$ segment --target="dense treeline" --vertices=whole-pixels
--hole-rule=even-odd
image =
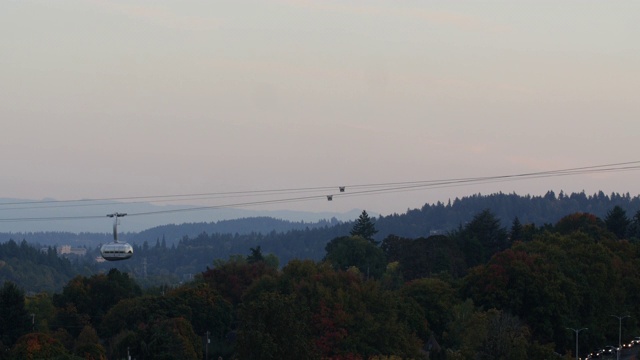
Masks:
[[[329,227],[341,224],[335,218],[313,222],[300,221],[296,222],[265,217],[246,218],[208,222],[173,224],[159,226],[139,232],[127,232],[121,235],[121,239],[131,243],[141,245],[146,241],[153,239],[166,238],[170,247],[184,237],[196,237],[202,233],[217,234],[249,235],[257,233],[262,234],[268,234],[273,232],[282,233],[292,230],[298,230],[313,229],[321,227]],[[105,221],[105,233],[95,233],[83,232],[79,233],[65,232],[38,232],[16,233],[0,233],[0,243],[11,239],[25,239],[30,243],[45,246],[67,245],[92,248],[112,240],[111,225]]]
[[[202,271],[215,260],[223,260],[235,255],[245,253],[250,248],[260,246],[264,252],[273,254],[278,257],[280,264],[285,264],[294,259],[304,259],[321,260],[324,253],[324,247],[331,238],[348,233],[350,224],[340,224],[335,226],[300,230],[292,230],[285,233],[277,233],[273,231],[267,234],[251,233],[243,235],[235,234],[208,234],[204,232],[192,238],[185,236],[175,244],[169,245],[165,238],[157,238],[154,242],[146,241],[140,245],[132,244],[135,254],[129,261],[116,264],[110,263],[97,264],[96,267],[105,271],[112,267],[132,273],[139,279],[149,284],[157,284],[161,282],[177,283],[189,279],[194,275]],[[99,256],[99,248],[89,251],[87,258],[92,259]]]
[[[342,223],[335,220],[314,223],[292,222],[266,218],[250,218],[207,223],[196,223],[158,227],[139,233],[122,233],[120,239],[133,244],[135,255],[129,261],[116,264],[96,264],[94,259],[99,258],[99,244],[112,241],[112,234],[29,233],[25,234],[0,234],[0,242],[12,239],[25,239],[31,244],[69,245],[88,248],[87,257],[70,257],[72,264],[98,271],[107,271],[112,267],[131,274],[145,287],[166,283],[176,284],[189,279],[206,268],[215,259],[222,260],[234,255],[245,253],[247,249],[260,246],[264,252],[276,255],[281,265],[286,265],[291,259],[308,259],[319,261],[323,259],[327,242],[331,239],[348,234],[354,222]],[[448,203],[427,204],[420,209],[408,210],[407,214],[383,216],[374,219],[377,233],[372,236],[378,242],[391,235],[412,239],[428,237],[433,234],[445,235],[458,229],[461,224],[468,224],[477,215],[487,208],[501,224],[509,224],[516,218],[523,224],[533,224],[540,227],[556,223],[564,215],[577,212],[587,212],[604,219],[609,210],[617,206],[631,215],[640,210],[640,197],[616,194],[605,195],[601,192],[591,195],[580,193],[566,194],[549,191],[543,196],[521,196],[514,194],[475,195],[454,200]],[[14,280],[27,291],[59,290],[69,278],[50,286],[34,280],[20,282],[18,277],[4,276],[0,271],[0,280]]]
[[[566,328],[589,327],[580,337],[582,352],[618,342],[618,322],[611,314],[629,314],[622,324],[623,341],[640,334],[640,241],[640,211],[629,217],[622,207],[612,207],[603,218],[584,212],[569,214],[553,224],[536,225],[514,218],[506,228],[490,209],[475,214],[469,222],[444,235],[413,238],[391,235],[376,241],[377,223],[364,212],[351,228],[327,242],[322,260],[293,259],[280,268],[270,255],[263,255],[262,246],[252,247],[248,256],[232,256],[224,261],[217,260],[189,282],[173,288],[152,288],[144,290],[126,273],[114,269],[98,275],[74,277],[58,294],[25,297],[19,288],[7,281],[0,291],[0,313],[4,326],[0,326],[1,358],[120,359],[129,355],[137,359],[200,359],[204,358],[273,359],[464,359],[557,359],[556,352],[573,358],[574,334]]]
[[[255,234],[283,233],[293,230],[301,230],[335,226],[341,223],[334,218],[329,220],[323,220],[316,222],[296,222],[266,217],[252,217],[247,218],[228,220],[223,220],[215,222],[203,223],[194,223],[175,225],[175,224],[156,227],[134,234],[130,234],[129,241],[140,244],[151,239],[163,238],[168,239],[170,244],[185,237],[196,237],[203,233],[214,234],[250,235]]]
[[[156,238],[147,238],[138,243],[133,242],[135,256],[126,264],[118,265],[121,270],[135,273],[137,277],[171,276],[174,281],[179,281],[201,271],[215,259],[225,259],[235,254],[240,254],[253,247],[261,246],[264,252],[276,255],[283,265],[294,259],[308,259],[319,261],[324,257],[327,240],[348,234],[354,223],[334,223],[313,227],[283,231],[228,233],[202,231],[192,236],[183,236],[176,242],[158,232]],[[581,211],[591,213],[601,218],[605,217],[607,211],[617,206],[631,215],[640,209],[640,198],[616,194],[606,195],[601,192],[588,197],[584,192],[568,195],[549,192],[544,196],[521,196],[501,193],[485,196],[477,195],[456,199],[449,204],[439,203],[425,206],[421,209],[409,210],[406,214],[378,217],[374,219],[377,233],[371,236],[378,242],[391,235],[407,238],[423,238],[433,234],[445,234],[457,230],[461,224],[468,224],[474,216],[488,209],[501,224],[509,224],[517,217],[521,223],[539,226],[556,223],[564,215]],[[242,225],[252,229],[252,219],[243,219]],[[198,229],[197,224],[190,224],[191,231]],[[98,251],[93,251],[92,257],[98,256]],[[487,257],[479,255],[482,261]],[[146,272],[142,262],[146,262]]]
[[[474,215],[489,208],[503,224],[509,222],[517,216],[523,223],[544,224],[553,224],[567,214],[578,212],[587,212],[602,218],[610,208],[619,206],[631,215],[640,209],[640,196],[631,197],[629,193],[624,194],[614,193],[607,195],[601,191],[588,196],[585,192],[566,194],[561,191],[556,195],[553,191],[549,191],[543,196],[538,196],[498,193],[487,195],[478,194],[451,200],[446,203],[425,204],[421,209],[408,209],[406,213],[378,217],[376,224],[378,231],[376,239],[380,240],[391,234],[412,238],[426,236],[434,232],[445,233],[471,220]],[[248,218],[213,222],[174,224],[155,227],[141,232],[122,234],[122,240],[141,246],[146,241],[151,243],[158,239],[165,238],[169,247],[185,237],[194,238],[203,233],[212,234],[236,234],[242,239],[246,234],[248,242],[254,233],[265,236],[309,229],[328,228],[346,225],[335,219],[312,222],[295,222],[263,217]],[[86,246],[90,248],[111,240],[110,225],[106,224],[104,233],[87,233],[47,232],[25,233],[0,233],[0,242],[25,239],[30,243],[51,246],[67,244],[74,246]],[[347,228],[353,224],[347,221]],[[243,244],[253,246],[257,244]]]
[[[47,291],[51,292],[60,290],[62,286],[73,277],[79,274],[83,274],[87,275],[92,273],[92,269],[85,265],[73,264],[67,259],[58,256],[55,248],[36,249],[23,240],[19,245],[14,240],[10,240],[0,245],[0,281],[10,281],[17,284],[25,284],[30,291]]]
[[[91,233],[83,232],[79,233],[65,232],[28,232],[24,233],[0,233],[0,242],[5,242],[11,240],[17,241],[26,240],[29,244],[42,246],[43,247],[54,247],[62,245],[69,245],[75,247],[83,247],[92,248],[99,244],[108,242],[112,240],[113,236],[110,232],[100,233]]]
[[[601,191],[592,195],[588,195],[584,192],[567,194],[561,191],[556,195],[553,191],[549,191],[543,196],[536,196],[499,193],[488,195],[474,195],[450,201],[446,204],[439,202],[435,204],[426,204],[420,209],[407,210],[405,214],[396,214],[379,218],[376,223],[379,230],[378,238],[381,239],[391,234],[412,238],[426,236],[432,233],[445,233],[472,220],[473,216],[486,209],[490,210],[503,224],[508,224],[517,216],[522,223],[541,225],[548,224],[554,224],[568,214],[579,212],[586,212],[604,219],[608,211],[617,205],[631,215],[640,210],[640,196],[631,197],[629,193],[624,194],[614,193],[607,195]]]

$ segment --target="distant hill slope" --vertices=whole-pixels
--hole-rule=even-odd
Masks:
[[[390,234],[412,238],[427,236],[434,233],[445,233],[471,220],[473,216],[486,209],[490,210],[500,219],[503,227],[509,227],[514,218],[518,217],[522,224],[531,223],[538,225],[557,222],[563,216],[577,212],[587,212],[603,218],[616,204],[626,210],[628,217],[632,217],[640,208],[640,197],[614,193],[609,196],[601,192],[589,196],[584,193],[558,194],[549,191],[545,196],[536,196],[498,193],[487,195],[475,194],[445,203],[426,204],[420,209],[413,209],[401,214],[375,217],[377,232],[376,239],[381,240]],[[332,228],[352,221],[334,218],[312,222],[304,221],[293,221],[282,218],[259,216],[207,222],[189,222],[157,226],[138,232],[129,232],[121,234],[122,240],[141,245],[146,241],[153,246],[157,240],[164,239],[169,246],[184,238],[193,238],[203,233],[216,234],[247,235],[253,233],[266,235],[265,239],[278,238],[279,234],[308,229],[320,229],[313,234],[320,234],[322,228],[327,228],[327,234],[333,234]],[[25,239],[30,243],[36,243],[44,245],[68,244],[74,246],[94,247],[102,243],[111,241],[110,223],[103,224],[103,232],[84,232],[80,233],[64,232],[0,232],[0,243],[11,239],[18,241]],[[349,212],[349,219],[355,219],[360,211]]]
[[[342,223],[335,218],[313,222],[299,221],[295,222],[267,217],[253,217],[230,220],[224,220],[216,222],[203,222],[165,225],[155,227],[139,232],[119,233],[119,240],[141,245],[146,241],[150,246],[162,239],[170,246],[184,238],[195,237],[203,233],[212,234],[232,234],[245,235],[255,233],[259,234],[282,233],[294,230],[316,229],[322,227],[331,227]],[[38,244],[43,246],[70,245],[76,247],[82,247],[93,248],[113,240],[113,233],[94,233],[84,232],[80,233],[64,232],[18,232],[16,233],[0,233],[0,244],[9,240],[20,241],[25,240],[31,244]]]
[[[217,259],[227,259],[231,255],[248,255],[251,249],[260,246],[264,254],[275,254],[280,260],[280,266],[293,259],[303,259],[320,260],[324,257],[326,244],[336,237],[348,235],[353,222],[342,222],[335,219],[313,223],[295,222],[264,217],[256,217],[222,221],[159,226],[139,233],[123,233],[121,239],[135,246],[135,255],[129,260],[117,263],[91,264],[92,269],[105,270],[114,267],[131,273],[137,277],[171,277],[175,279],[183,279],[203,271]],[[390,234],[410,238],[428,237],[432,233],[446,233],[462,225],[487,208],[500,219],[502,227],[509,228],[514,218],[518,217],[522,224],[533,223],[537,225],[554,224],[564,216],[578,212],[587,212],[602,218],[616,205],[626,210],[628,218],[633,217],[640,209],[640,196],[598,193],[590,196],[580,192],[568,195],[549,192],[544,196],[522,196],[515,194],[474,195],[454,200],[449,203],[426,204],[420,209],[410,210],[403,214],[374,217],[377,230],[376,239],[381,241]],[[29,244],[85,246],[90,249],[84,261],[91,263],[99,254],[94,248],[100,243],[111,241],[112,235],[108,233],[31,232],[27,233],[0,233],[0,244],[12,239],[19,244],[24,238]],[[26,271],[25,262],[16,257],[4,255],[0,260],[7,279],[18,279],[33,280],[20,274]],[[39,286],[46,289],[58,288],[62,285],[55,281]],[[57,279],[68,278],[71,274],[67,273]],[[33,268],[41,260],[33,260]]]
[[[448,203],[425,204],[421,209],[410,210],[406,213],[387,216],[378,218],[376,224],[379,231],[377,238],[381,239],[390,234],[412,238],[427,236],[431,233],[444,233],[468,222],[477,214],[486,209],[491,210],[501,221],[503,227],[510,227],[515,217],[519,217],[520,222],[524,224],[531,223],[538,225],[542,225],[546,223],[553,224],[566,215],[578,212],[590,213],[602,218],[616,205],[626,210],[629,219],[640,209],[640,196],[631,197],[628,193],[622,195],[617,193],[607,195],[602,192],[587,196],[584,192],[567,195],[561,192],[558,196],[550,190],[545,196],[537,196],[497,193],[489,195],[483,195],[479,194],[461,198]]]
[[[142,216],[130,216],[123,220],[120,230],[124,232],[138,232],[148,229],[169,224],[200,223],[210,223],[236,219],[266,217],[294,222],[315,222],[335,218],[340,221],[346,221],[357,218],[361,210],[356,209],[346,212],[321,212],[278,210],[255,210],[227,208],[191,211],[200,207],[187,205],[161,205],[139,202],[95,201],[59,202],[53,199],[45,199],[40,201],[21,199],[0,198],[0,210],[3,210],[0,219],[49,219],[45,221],[0,221],[0,233],[58,232],[81,233],[95,233],[110,232],[112,221],[105,215],[116,212],[132,214],[146,214]]]
[[[553,192],[549,192],[544,196],[522,196],[515,194],[474,195],[455,200],[448,204],[439,203],[426,205],[421,209],[410,210],[406,213],[379,217],[375,219],[375,225],[378,232],[374,238],[380,241],[390,234],[410,238],[427,237],[434,233],[445,234],[472,220],[474,216],[487,208],[500,219],[502,227],[509,228],[514,218],[518,217],[522,224],[533,223],[539,226],[546,224],[554,224],[564,216],[578,212],[588,212],[603,218],[616,204],[626,210],[629,218],[640,210],[640,197],[636,196],[614,194],[606,195],[601,192],[590,196],[583,193],[556,196]],[[294,258],[319,260],[325,255],[324,250],[327,242],[336,237],[348,235],[353,222],[345,222],[334,225],[304,230],[295,229],[284,232],[275,232],[240,235],[235,232],[226,234],[204,232],[196,236],[182,239],[173,253],[177,259],[183,250],[192,253],[184,258],[188,262],[196,258],[211,260],[215,258],[225,258],[233,254],[247,254],[252,247],[260,246],[265,253],[271,253],[279,257],[283,264]],[[195,265],[191,261],[189,266]]]
[[[313,222],[296,221],[296,222],[268,217],[250,217],[246,218],[205,223],[204,222],[196,223],[187,223],[178,225],[174,224],[155,227],[129,236],[129,241],[134,243],[141,244],[146,241],[151,245],[155,244],[157,239],[166,239],[167,244],[172,244],[185,237],[195,237],[202,233],[211,234],[232,234],[245,235],[253,233],[263,234],[276,233],[284,233],[293,230],[315,229],[321,227],[329,227],[337,225],[341,222],[335,218]]]
[[[72,278],[77,275],[87,275],[93,270],[88,267],[78,264],[74,264],[67,259],[57,256],[56,252],[50,248],[45,251],[39,250],[23,241],[18,243],[14,241],[9,241],[0,245],[0,285],[6,281],[10,281],[17,284],[27,292],[60,291],[64,285]]]
[[[566,215],[577,212],[587,212],[603,218],[616,204],[626,210],[628,217],[632,217],[640,208],[640,196],[631,197],[628,193],[621,195],[616,193],[607,195],[602,192],[591,195],[583,193],[559,194],[549,191],[543,196],[538,196],[498,193],[487,195],[475,194],[467,197],[457,198],[447,204],[442,203],[426,204],[420,209],[409,210],[402,214],[395,214],[374,218],[378,232],[376,239],[380,240],[391,234],[412,238],[427,236],[433,233],[446,233],[469,221],[477,214],[486,209],[491,210],[501,221],[503,227],[509,227],[516,216],[522,224],[532,223],[538,225],[553,224]],[[130,236],[133,242],[140,244],[145,241],[151,242],[164,237],[169,245],[185,237],[198,237],[201,233],[216,234],[246,235],[252,233],[258,233],[270,238],[289,232],[299,230],[326,228],[327,233],[334,233],[330,229],[337,226],[344,228],[343,224],[350,224],[352,221],[340,221],[334,218],[328,221],[308,222],[295,222],[265,217],[251,217],[247,218],[206,223],[191,223],[166,225],[152,228]],[[358,214],[354,214],[351,218],[356,218]]]

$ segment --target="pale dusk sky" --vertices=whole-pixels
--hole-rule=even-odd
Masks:
[[[302,188],[341,185],[386,183],[515,174],[640,160],[638,140],[640,129],[640,1],[317,1],[313,0],[223,1],[0,0],[0,118],[2,122],[0,198],[65,200]],[[355,208],[387,214],[476,193],[512,192],[537,195],[553,190],[640,194],[640,173],[631,171],[461,186],[270,205],[264,208],[315,211],[345,211]],[[216,205],[223,200],[199,202]]]

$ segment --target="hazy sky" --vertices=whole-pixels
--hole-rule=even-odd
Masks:
[[[2,122],[0,197],[73,199],[239,191],[396,182],[512,174],[640,160],[638,141],[640,130],[640,1],[358,1],[344,0],[196,1],[0,0],[0,118]],[[477,193],[510,192],[537,195],[553,190],[640,194],[639,172],[620,172],[445,188],[274,205],[268,208],[292,208],[313,211],[342,211],[357,208],[384,214]]]

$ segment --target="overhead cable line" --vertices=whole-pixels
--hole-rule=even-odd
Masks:
[[[178,200],[193,200],[203,196],[242,196],[261,195],[273,193],[291,192],[314,191],[333,189],[335,187],[326,186],[324,187],[296,188],[288,189],[255,190],[245,191],[218,192],[206,193],[179,194],[165,195],[136,196],[124,197],[95,198],[89,199],[61,200],[40,200],[30,201],[8,202],[0,203],[0,206],[13,205],[21,205],[50,204],[82,202],[118,201],[135,200],[144,200],[169,201],[168,199],[182,198]]]
[[[62,206],[56,204],[82,203],[93,203],[88,206],[101,205],[113,205],[109,203],[100,204],[96,202],[114,201],[145,200],[149,202],[170,202],[190,200],[198,200],[218,198],[226,198],[275,195],[283,194],[316,192],[337,189],[338,185],[332,186],[275,189],[219,192],[139,196],[65,200],[51,200],[8,202],[0,203],[0,208],[10,205],[29,205],[52,204],[56,206]],[[592,172],[620,171],[625,169],[632,170],[640,169],[640,161],[627,162],[581,167],[538,172],[480,177],[458,178],[414,181],[365,184],[351,184],[345,186],[351,188],[392,187],[404,185],[421,185],[428,186],[445,182],[472,182],[505,178],[529,177],[548,174],[579,174]],[[636,164],[636,166],[619,167],[619,166]],[[85,206],[77,204],[69,206]],[[26,206],[19,209],[26,209]]]
[[[146,216],[160,214],[253,206],[324,199],[330,200],[334,197],[347,197],[413,191],[428,189],[465,186],[476,184],[483,184],[518,180],[599,173],[629,171],[640,170],[640,161],[627,162],[547,171],[493,176],[431,180],[338,186],[313,187],[269,190],[241,191],[175,195],[146,196],[56,201],[52,200],[42,201],[5,203],[0,205],[15,205],[54,204],[45,208],[77,206],[115,205],[111,203],[83,204],[70,204],[76,202],[157,199],[156,201],[175,201],[232,198],[254,196],[261,196],[288,195],[304,193],[323,193],[316,195],[290,197],[204,206],[136,213],[129,213],[129,216]],[[102,216],[95,216],[32,217],[0,219],[0,222],[29,221],[80,220],[102,218]],[[327,195],[326,190],[334,190],[339,188],[341,192]],[[18,210],[31,209],[27,206]],[[345,187],[351,191],[344,192]],[[61,203],[65,205],[55,205]]]
[[[309,189],[296,189],[294,190],[282,190],[260,191],[258,195],[250,193],[245,193],[237,192],[237,195],[232,195],[232,193],[215,193],[207,194],[173,195],[181,198],[170,198],[165,200],[147,201],[127,201],[126,204],[138,204],[158,202],[166,203],[171,202],[180,202],[185,201],[221,199],[277,195],[282,194],[305,193],[313,191]],[[32,209],[44,209],[63,208],[82,207],[105,206],[111,206],[122,203],[110,202],[102,202],[107,200],[96,200],[96,203],[84,202],[90,200],[67,200],[55,201],[50,201],[39,202],[9,203],[0,203],[0,211],[10,211]],[[23,205],[27,206],[3,207],[1,205],[10,205],[8,204]],[[333,187],[323,187],[324,191],[335,188]],[[33,204],[42,204],[37,206],[30,206]],[[74,203],[72,202],[83,201],[82,203]],[[162,197],[148,197],[159,199]],[[134,198],[125,198],[129,200]],[[316,192],[320,190],[313,190]]]

